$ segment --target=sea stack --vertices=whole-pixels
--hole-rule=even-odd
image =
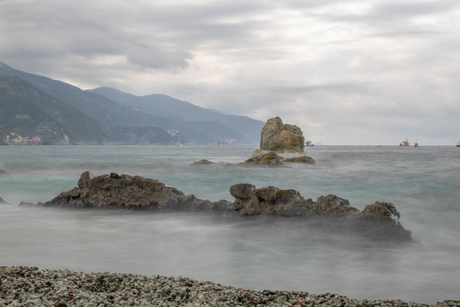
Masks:
[[[260,150],[272,151],[278,153],[300,153],[304,152],[305,142],[302,130],[295,125],[288,124],[284,124],[280,117],[275,117],[268,120],[263,128],[261,132]]]

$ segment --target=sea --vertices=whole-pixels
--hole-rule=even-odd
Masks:
[[[307,148],[306,154],[314,158],[317,165],[296,164],[285,167],[248,167],[233,165],[247,160],[257,147],[251,146],[0,146],[0,168],[8,173],[0,176],[0,196],[9,203],[0,205],[0,265],[25,266],[93,272],[113,272],[188,277],[246,289],[303,291],[316,294],[335,293],[358,299],[397,299],[430,304],[449,299],[460,299],[460,148],[435,146],[408,147],[386,146],[317,146]],[[349,200],[350,205],[361,210],[367,205],[380,201],[392,202],[401,214],[400,221],[404,228],[412,231],[414,242],[401,244],[376,242],[305,223],[293,223],[288,219],[222,219],[210,214],[161,213],[120,210],[83,210],[33,207],[18,204],[44,202],[76,186],[80,175],[87,170],[97,175],[112,173],[138,175],[158,180],[202,199],[234,201],[228,190],[235,183],[251,183],[259,187],[273,186],[298,190],[303,197],[315,200],[322,195],[333,194]],[[202,158],[216,163],[210,166],[191,165]]]

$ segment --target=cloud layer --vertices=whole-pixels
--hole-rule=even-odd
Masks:
[[[460,34],[460,2],[453,0],[386,1],[380,0],[358,1],[349,0],[275,1],[145,0],[121,1],[1,0],[0,5],[0,60],[15,68],[65,81],[85,89],[108,85],[138,95],[162,93],[208,108],[212,108],[231,114],[247,115],[264,121],[273,116],[281,116],[285,122],[301,126],[307,139],[325,144],[352,145],[381,144],[396,145],[406,137],[423,145],[453,145],[460,140],[460,86]]]

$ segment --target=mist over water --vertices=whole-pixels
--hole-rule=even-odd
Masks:
[[[2,146],[0,150],[0,167],[9,173],[0,177],[0,195],[11,204],[0,205],[0,265],[23,265],[47,268],[67,268],[80,271],[105,271],[135,273],[148,275],[183,276],[251,289],[298,290],[316,293],[332,292],[355,298],[382,299],[399,299],[424,303],[433,303],[447,299],[460,299],[460,149],[453,147],[428,147],[410,148],[388,147],[337,147],[327,146],[307,148],[307,154],[316,159],[317,165],[299,165],[283,168],[255,168],[228,166],[224,163],[237,163],[246,160],[256,147],[88,146],[50,146],[26,147]],[[271,185],[298,190],[304,198],[316,198],[322,195],[334,194],[350,201],[351,205],[359,209],[376,201],[392,201],[401,214],[401,224],[410,231],[418,243],[398,245],[372,242],[318,228],[313,225],[287,219],[270,220],[263,217],[232,222],[212,215],[132,212],[123,210],[71,210],[17,206],[20,201],[36,203],[50,200],[60,193],[76,186],[80,174],[87,170],[97,175],[114,172],[143,176],[161,181],[203,199],[234,201],[228,190],[235,183],[248,182],[260,187]],[[192,166],[191,162],[206,159],[218,163],[212,166]]]

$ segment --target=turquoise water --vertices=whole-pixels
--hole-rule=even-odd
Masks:
[[[453,147],[421,147],[417,148],[324,146],[309,148],[307,154],[316,159],[317,165],[299,165],[283,168],[264,168],[228,167],[225,163],[238,163],[250,157],[254,147],[87,146],[57,146],[19,147],[0,147],[0,167],[9,173],[0,177],[0,195],[11,204],[0,206],[0,265],[30,265],[49,268],[66,268],[85,271],[106,271],[139,273],[148,275],[185,276],[251,289],[300,290],[315,293],[333,292],[356,298],[381,299],[387,298],[430,303],[459,297],[460,279],[460,149]],[[46,201],[75,186],[81,173],[88,170],[98,175],[113,172],[139,175],[159,180],[203,199],[232,199],[228,188],[235,183],[248,182],[260,187],[270,185],[298,190],[306,198],[315,198],[332,193],[348,200],[359,209],[376,201],[392,201],[401,214],[401,225],[413,232],[413,237],[420,243],[401,246],[374,243],[331,233],[305,225],[259,221],[230,223],[213,217],[176,214],[159,214],[119,211],[82,211],[17,207],[20,201],[33,202]],[[197,167],[190,164],[201,159],[213,160],[217,165],[209,167]]]

